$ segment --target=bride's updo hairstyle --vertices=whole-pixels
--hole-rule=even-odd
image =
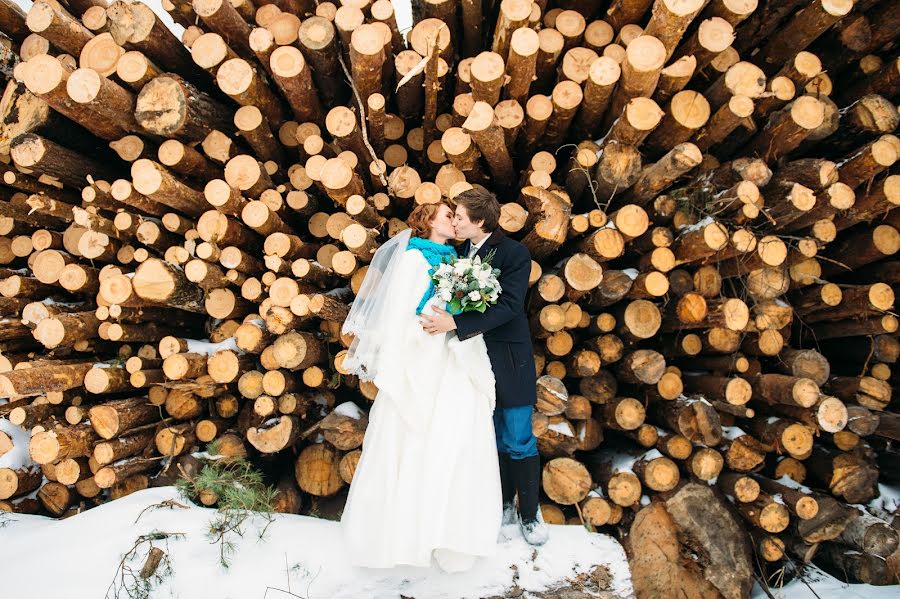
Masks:
[[[432,229],[431,225],[438,213],[439,208],[446,204],[440,202],[438,203],[418,205],[411,213],[407,220],[407,224],[412,231],[413,236],[427,239],[431,234]]]

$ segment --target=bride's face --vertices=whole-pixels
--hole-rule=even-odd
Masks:
[[[454,239],[456,235],[453,224],[453,211],[449,206],[441,205],[431,224],[433,234],[446,239]]]

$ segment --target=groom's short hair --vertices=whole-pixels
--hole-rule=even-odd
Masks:
[[[482,186],[475,184],[473,188],[459,193],[454,199],[454,204],[464,206],[469,219],[474,222],[483,220],[482,229],[486,232],[490,232],[496,229],[498,225],[500,216],[500,205],[495,195]]]

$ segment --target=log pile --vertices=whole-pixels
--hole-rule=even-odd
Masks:
[[[353,475],[376,388],[341,371],[348,340],[339,331],[376,248],[401,229],[414,206],[448,200],[474,184],[486,184],[502,201],[501,229],[527,246],[533,258],[529,298],[539,398],[533,424],[543,459],[544,519],[626,532],[639,595],[662,592],[677,573],[687,594],[712,589],[726,596],[745,596],[753,562],[765,573],[787,560],[815,562],[871,585],[898,582],[898,515],[870,506],[882,483],[896,483],[900,419],[895,398],[900,344],[894,294],[900,281],[900,192],[898,124],[898,14],[891,0],[613,0],[607,3],[576,0],[418,0],[412,30],[401,32],[390,0],[244,2],[208,0],[162,2],[184,32],[180,40],[141,2],[38,0],[26,15],[9,0],[0,0],[3,95],[0,105],[0,313],[0,417],[30,432],[28,452],[37,467],[0,468],[0,510],[68,516],[86,507],[195,472],[200,447],[254,460],[277,485],[282,509],[298,512],[311,502],[340,501]],[[701,575],[664,555],[688,535],[706,548]],[[716,568],[737,555],[739,566],[736,583]],[[0,458],[13,447],[0,430]]]

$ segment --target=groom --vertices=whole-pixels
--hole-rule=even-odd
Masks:
[[[499,281],[502,289],[498,302],[483,313],[467,312],[454,316],[436,307],[432,316],[422,314],[424,330],[432,335],[456,330],[459,339],[463,340],[482,333],[495,376],[497,404],[494,414],[504,507],[503,524],[514,524],[516,520],[516,492],[518,496],[520,527],[527,542],[533,545],[542,545],[548,539],[548,530],[541,516],[538,502],[539,498],[540,465],[536,441],[532,431],[532,413],[536,398],[536,377],[530,333],[524,305],[531,269],[531,257],[526,247],[504,235],[498,228],[500,206],[495,196],[482,186],[457,194],[455,201],[457,205],[453,222],[457,238],[465,240],[460,252],[461,257],[479,256],[483,259],[493,250],[492,266],[500,270]]]

